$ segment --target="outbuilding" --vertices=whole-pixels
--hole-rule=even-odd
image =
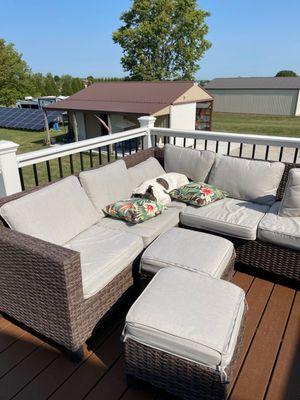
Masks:
[[[49,110],[68,111],[70,124],[77,140],[82,140],[135,128],[139,126],[137,118],[148,115],[156,117],[156,126],[177,129],[193,129],[210,130],[213,105],[213,97],[205,90],[193,81],[165,81],[143,82],[123,81],[119,82],[105,82],[95,83],[64,100],[44,107],[45,113]]]
[[[218,112],[242,113],[257,114],[284,115],[296,116],[300,116],[300,98],[299,94],[300,88],[300,77],[256,77],[242,78],[215,78],[204,87],[214,96],[214,110]]]

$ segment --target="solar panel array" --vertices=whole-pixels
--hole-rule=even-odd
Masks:
[[[43,111],[40,109],[26,109],[16,108],[0,107],[0,127],[5,128],[22,129],[40,131],[44,129],[45,124]],[[57,111],[47,111],[48,124],[52,122],[58,117],[62,117],[62,113]]]

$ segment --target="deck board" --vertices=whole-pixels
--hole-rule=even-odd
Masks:
[[[127,306],[107,322],[93,337],[85,349],[85,357],[81,363],[75,364],[54,348],[0,316],[0,400],[9,400],[13,398],[17,400],[60,400],[64,399],[87,400],[101,399],[110,400],[170,400],[174,397],[145,386],[138,389],[128,388],[126,384],[123,346],[120,338],[126,312],[128,307]],[[300,399],[300,292],[237,271],[232,281],[245,290],[249,308],[246,320],[246,328],[243,344],[237,366],[237,372],[230,386],[230,400],[275,400]]]

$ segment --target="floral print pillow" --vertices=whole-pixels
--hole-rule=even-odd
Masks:
[[[169,194],[172,199],[187,203],[195,206],[202,207],[219,200],[223,199],[228,196],[228,194],[212,185],[210,185],[200,182],[192,182],[172,191]]]
[[[133,199],[119,201],[115,203],[109,205],[103,210],[106,215],[119,219],[121,219],[134,224],[141,223],[148,220],[161,214],[166,207],[157,203],[157,202],[139,198],[131,198]]]

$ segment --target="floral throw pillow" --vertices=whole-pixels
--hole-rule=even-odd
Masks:
[[[115,203],[109,205],[103,210],[106,215],[119,219],[121,219],[134,224],[141,223],[148,220],[161,214],[165,207],[164,205],[161,205],[156,202],[145,199],[135,198],[131,198],[133,199],[119,201]]]
[[[193,205],[200,207],[202,207],[219,200],[223,199],[228,196],[227,193],[219,189],[212,185],[210,185],[200,182],[192,182],[172,191],[169,194],[171,197],[173,199]]]

